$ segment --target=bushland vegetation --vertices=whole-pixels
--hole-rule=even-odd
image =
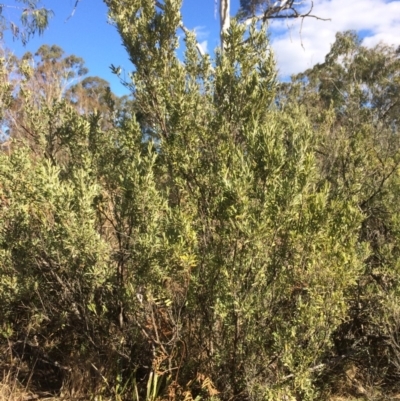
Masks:
[[[133,98],[117,98],[100,77],[87,77],[82,58],[66,56],[58,46],[45,46],[19,60],[5,52],[1,56],[0,83],[1,115],[4,134],[0,159],[0,347],[1,395],[9,400],[21,391],[40,397],[150,401],[163,400],[199,401],[320,400],[336,395],[381,400],[399,391],[400,373],[399,239],[400,235],[400,142],[398,131],[400,84],[399,51],[383,44],[371,49],[363,47],[355,32],[339,33],[324,63],[293,77],[290,83],[279,83],[265,28],[233,20],[214,59],[198,53],[194,35],[187,31],[184,59],[177,58],[180,0],[168,0],[160,12],[150,0],[108,1],[109,10],[135,69],[128,83]]]

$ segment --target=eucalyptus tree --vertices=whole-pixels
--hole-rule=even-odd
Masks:
[[[22,58],[26,66],[30,66],[32,73],[32,92],[43,99],[45,103],[49,104],[55,101],[59,101],[64,97],[66,92],[70,87],[78,82],[83,76],[87,75],[88,71],[82,58],[74,55],[66,55],[63,49],[56,45],[42,45],[33,55],[28,52]]]
[[[68,91],[67,95],[71,100],[71,102],[77,106],[82,113],[86,113],[95,109],[99,109],[107,106],[107,102],[106,97],[109,90],[109,83],[105,80],[99,77],[86,77],[79,82],[71,86]]]
[[[63,50],[58,46],[43,45],[34,54],[27,52],[20,59],[14,58],[13,67],[8,69],[7,76],[12,87],[9,107],[4,109],[3,118],[3,126],[7,127],[8,135],[17,141],[26,141],[38,150],[43,148],[45,142],[49,145],[53,141],[52,137],[58,126],[59,115],[61,110],[55,111],[54,104],[61,105],[69,87],[81,79],[87,72],[83,59],[74,55],[65,55]],[[44,115],[54,109],[54,113],[49,114],[49,122]],[[36,120],[43,124],[40,128],[32,122]],[[49,150],[52,155],[54,152]]]
[[[80,115],[95,116],[102,121],[104,129],[109,128],[121,121],[122,116],[131,112],[131,100],[117,97],[113,94],[107,81],[98,77],[86,76],[88,72],[83,59],[75,55],[66,55],[63,49],[55,45],[43,45],[34,54],[27,52],[20,59],[5,52],[4,55],[2,97],[3,95],[2,124],[5,139],[12,139],[15,146],[22,142],[29,145],[37,152],[45,152],[53,157],[59,147],[59,140],[55,138],[63,120],[62,115],[67,112],[68,106],[72,106]]]

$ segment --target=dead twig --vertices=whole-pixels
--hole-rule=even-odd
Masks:
[[[76,0],[75,4],[71,13],[67,18],[65,21],[65,23],[71,18],[74,16],[76,10],[78,5],[81,0]]]

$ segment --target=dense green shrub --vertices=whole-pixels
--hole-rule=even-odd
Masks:
[[[311,399],[321,398],[319,377],[330,370],[337,351],[335,343],[354,309],[354,293],[377,250],[365,234],[366,210],[359,206],[363,197],[369,195],[370,173],[363,175],[370,159],[365,154],[365,163],[353,158],[357,153],[352,137],[341,136],[333,150],[350,161],[352,176],[339,176],[339,160],[320,157],[321,146],[331,142],[326,132],[343,133],[334,125],[335,109],[325,108],[322,120],[295,104],[300,92],[277,92],[274,62],[265,31],[233,22],[224,39],[225,50],[217,53],[215,62],[198,55],[193,35],[187,34],[184,62],[177,58],[180,1],[169,0],[159,14],[151,0],[108,1],[109,9],[135,68],[130,85],[137,109],[116,120],[111,100],[107,112],[81,116],[63,101],[48,105],[26,103],[26,118],[35,141],[15,142],[10,154],[0,156],[0,301],[5,312],[0,317],[4,369],[20,368],[15,376],[29,384],[29,373],[44,372],[54,375],[54,389],[68,393],[80,391],[117,398],[254,400]],[[383,320],[393,337],[394,308],[387,307]],[[386,242],[380,249],[387,249],[387,263],[395,264],[394,242]],[[393,290],[384,305],[394,304],[398,294]],[[392,233],[396,233],[396,213],[391,214]],[[35,376],[31,382],[38,387],[45,383]],[[395,197],[387,195],[385,202],[393,206]],[[286,98],[285,108],[275,105]]]

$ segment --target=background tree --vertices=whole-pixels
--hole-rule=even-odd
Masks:
[[[70,100],[77,108],[80,113],[87,114],[95,110],[106,112],[107,110],[107,96],[110,91],[109,83],[105,80],[99,77],[86,77],[76,84],[71,86],[68,91],[67,96]]]
[[[30,53],[26,53],[22,58],[32,68],[33,78],[30,83],[35,86],[32,91],[36,93],[46,104],[50,104],[55,101],[60,101],[65,94],[68,88],[83,76],[87,74],[88,70],[84,65],[84,60],[74,55],[64,56],[64,51],[59,47],[55,45],[51,46],[43,45],[38,50],[33,57]]]
[[[131,96],[126,95],[119,97],[112,93],[109,83],[105,80],[99,77],[94,76],[90,76],[83,79],[69,88],[64,97],[69,100],[80,113],[86,115],[96,115],[101,117],[102,124],[105,124],[103,128],[106,129],[110,128],[109,124],[116,125],[127,119],[130,119],[137,108]],[[144,131],[146,131],[145,125],[138,114],[136,116],[141,122]]]
[[[26,141],[38,152],[42,152],[44,144],[48,145],[53,142],[52,138],[60,127],[61,115],[65,110],[65,103],[68,102],[82,114],[95,115],[102,120],[103,124],[116,124],[128,107],[128,100],[120,99],[111,92],[108,82],[98,77],[85,77],[88,71],[84,64],[84,60],[74,55],[65,55],[63,50],[57,46],[42,45],[34,55],[28,52],[19,60],[14,57],[9,57],[4,76],[9,87],[4,96],[8,93],[8,107],[4,108],[3,123],[6,138],[12,138],[16,141]],[[43,125],[38,125],[32,121],[41,121]],[[49,119],[43,118],[48,113]],[[58,145],[50,145],[55,149]],[[44,136],[47,131],[47,140]]]

